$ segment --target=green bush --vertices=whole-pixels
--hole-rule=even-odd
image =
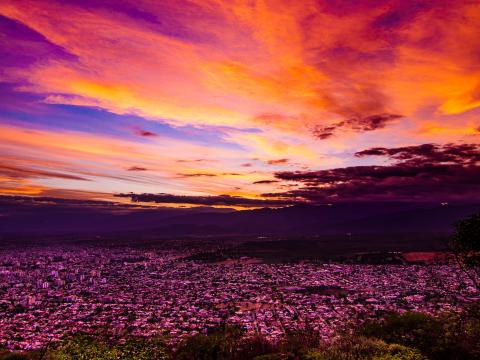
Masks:
[[[61,344],[55,351],[51,352],[50,357],[56,360],[90,360],[94,359],[103,360],[113,360],[117,359],[117,352],[115,349],[111,349],[106,343],[88,335],[79,334]]]
[[[170,358],[169,350],[162,339],[156,338],[152,338],[148,339],[144,338],[136,338],[132,337],[127,339],[124,344],[117,345],[117,349],[119,354],[119,359],[144,360],[165,360]]]
[[[334,344],[319,350],[307,353],[303,358],[305,360],[390,360],[422,360],[426,359],[418,350],[398,344],[387,344],[386,342],[373,338],[356,337],[352,338],[345,338],[340,340]]]
[[[49,352],[48,358],[54,360],[122,360],[126,359],[133,360],[165,360],[170,359],[169,351],[162,339],[154,338],[149,339],[138,337],[139,338],[129,337],[122,343],[116,343],[108,341],[105,339],[97,338],[87,335],[79,334],[61,344],[59,347]]]
[[[404,314],[392,314],[388,316],[382,321],[376,321],[365,324],[360,333],[365,336],[379,338],[388,342],[399,343],[409,346],[414,346],[423,350],[432,348],[438,346],[439,339],[444,339],[444,324],[442,320],[423,313],[406,313]]]
[[[460,314],[452,313],[436,317],[421,313],[391,314],[382,321],[376,321],[365,324],[359,333],[364,336],[378,338],[390,343],[396,343],[416,348],[431,359],[440,360],[459,360],[480,359],[480,321],[478,305],[472,305],[470,310],[466,310]]]
[[[230,339],[220,334],[210,335],[211,336],[201,335],[197,335],[187,338],[180,344],[175,357],[180,360],[198,360],[219,359],[217,360],[229,359],[232,357],[233,347]]]
[[[187,338],[179,344],[178,348],[175,354],[175,358],[179,360],[242,360],[253,359],[276,352],[276,346],[260,335],[246,337],[243,331],[237,327],[227,326],[215,330],[208,335],[197,335]]]
[[[266,354],[264,355],[260,355],[253,358],[253,360],[283,360],[284,358],[279,354]]]
[[[235,354],[239,343],[242,337],[242,332],[239,328],[233,327],[223,327],[212,331],[209,335],[197,334],[198,335],[188,337],[180,343],[175,355],[178,360],[208,360],[212,359],[221,360],[228,360],[235,359]]]
[[[295,359],[300,358],[310,351],[319,347],[321,343],[320,341],[320,337],[317,331],[316,331],[307,324],[304,329],[299,329],[292,331],[288,331],[285,335],[284,339],[279,343],[279,349],[282,354],[284,354],[287,359]]]
[[[247,359],[255,359],[259,358],[265,360],[274,360],[278,359],[278,355],[272,354],[278,351],[277,345],[269,341],[263,336],[259,335],[254,336],[245,338],[240,341],[237,347],[236,354],[235,358],[240,360]]]

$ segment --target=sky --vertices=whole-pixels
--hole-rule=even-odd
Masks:
[[[345,201],[468,201],[480,199],[480,7],[479,1],[399,1],[275,0],[270,1],[202,0],[179,1],[1,0],[0,5],[0,194],[91,200],[132,201],[175,206],[196,205],[252,207]]]

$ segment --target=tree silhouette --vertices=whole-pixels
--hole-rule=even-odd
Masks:
[[[455,224],[455,232],[450,241],[450,246],[458,263],[464,272],[469,278],[477,289],[480,290],[480,212],[456,223]]]

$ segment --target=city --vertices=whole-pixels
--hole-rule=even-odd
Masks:
[[[59,341],[66,335],[81,331],[94,334],[102,330],[114,333],[127,333],[140,336],[168,335],[172,342],[179,341],[183,336],[205,333],[223,323],[238,325],[250,333],[260,333],[273,340],[278,339],[288,329],[302,328],[308,322],[325,340],[335,335],[336,331],[370,319],[378,318],[391,311],[419,311],[433,314],[459,310],[465,303],[480,299],[480,295],[454,264],[432,265],[391,265],[288,263],[266,264],[256,259],[242,258],[231,262],[202,263],[185,259],[193,253],[180,250],[148,250],[131,247],[64,246],[52,248],[47,247],[14,249],[0,251],[0,344],[11,349],[38,349],[52,341]]]

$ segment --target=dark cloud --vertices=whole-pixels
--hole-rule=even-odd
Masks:
[[[398,2],[394,5],[389,7],[388,11],[384,12],[374,19],[370,25],[372,31],[382,32],[382,36],[390,38],[394,35],[392,30],[397,29],[412,21],[416,16],[425,11],[429,11],[433,8],[441,5],[445,6],[447,1],[426,2],[415,2],[411,3],[403,2]]]
[[[158,134],[153,132],[138,128],[134,130],[134,133],[137,135],[145,137],[153,137],[158,136]]]
[[[252,183],[254,184],[268,184],[277,183],[280,181],[276,180],[259,180],[261,181],[256,181]]]
[[[53,205],[58,204],[62,205],[83,206],[98,206],[113,207],[117,208],[122,206],[129,208],[134,205],[128,204],[122,204],[116,203],[109,201],[93,200],[83,199],[74,199],[60,198],[45,196],[29,197],[31,196],[22,196],[0,195],[0,203],[5,204],[16,204],[20,203],[33,204],[46,204]]]
[[[128,167],[127,171],[146,171],[149,169],[142,167],[137,166],[133,166],[129,168]]]
[[[337,124],[330,126],[323,126],[325,127],[320,126],[316,126],[313,130],[312,132],[314,136],[321,140],[324,140],[333,136],[336,129],[344,123],[337,123]]]
[[[213,206],[217,205],[222,206],[258,207],[280,207],[304,202],[290,199],[285,200],[273,199],[255,199],[236,196],[225,195],[211,196],[189,196],[169,194],[162,193],[156,194],[147,194],[149,193],[139,194],[130,193],[128,194],[117,194],[116,197],[130,198],[134,202],[147,202],[171,204],[183,204],[196,205]]]
[[[388,124],[402,117],[402,115],[384,113],[382,114],[371,115],[365,117],[355,116],[328,126],[317,126],[313,128],[312,133],[318,138],[322,140],[326,139],[332,136],[340,129],[348,129],[360,132],[372,131],[383,128]]]
[[[208,173],[178,173],[177,175],[181,177],[187,178],[190,177],[216,177],[217,175],[218,174]]]
[[[73,180],[90,181],[89,179],[75,175],[65,173],[42,170],[31,168],[26,168],[12,165],[8,165],[0,164],[0,174],[12,178],[20,179],[23,178],[58,178],[62,179]]]
[[[428,144],[424,145],[394,148],[372,148],[356,153],[356,157],[375,156],[384,156],[392,160],[392,164],[380,166],[356,166],[316,171],[292,171],[277,172],[275,175],[278,180],[295,181],[301,183],[303,187],[280,194],[264,194],[264,196],[284,196],[311,202],[317,202],[337,200],[431,200],[455,199],[464,200],[478,199],[480,195],[480,145],[474,144],[448,144],[444,145]]]
[[[407,162],[411,164],[419,162],[428,162],[450,164],[474,164],[480,161],[480,146],[477,144],[451,144],[444,145],[430,144],[425,144],[417,146],[413,146],[394,148],[387,148],[379,147],[367,149],[354,154],[358,157],[371,156],[384,156],[398,161]]]
[[[280,165],[285,164],[289,162],[289,159],[287,159],[283,158],[285,159],[280,159],[268,160],[267,163],[269,165]]]
[[[240,165],[243,167],[250,167],[253,165],[250,163],[244,163]]]
[[[372,131],[378,129],[383,128],[389,123],[393,121],[402,117],[402,115],[394,114],[390,114],[384,113],[386,114],[380,114],[372,115],[364,117],[353,117],[349,119],[345,122],[345,126],[349,127],[354,130],[361,131]]]
[[[354,166],[315,171],[281,171],[275,173],[275,179],[257,181],[253,184],[269,184],[282,181],[294,182],[296,186],[290,187],[284,186],[285,191],[281,192],[263,194],[264,199],[254,199],[227,195],[211,196],[185,196],[169,194],[119,194],[115,196],[129,198],[134,202],[170,203],[209,206],[216,205],[250,207],[278,207],[306,203],[313,204],[338,201],[471,201],[480,198],[480,144],[423,144],[422,145],[391,148],[380,147],[365,149],[354,154],[359,158],[375,156],[385,157],[390,162],[385,165]],[[196,173],[198,174],[183,174],[190,176],[211,176],[212,174]]]

